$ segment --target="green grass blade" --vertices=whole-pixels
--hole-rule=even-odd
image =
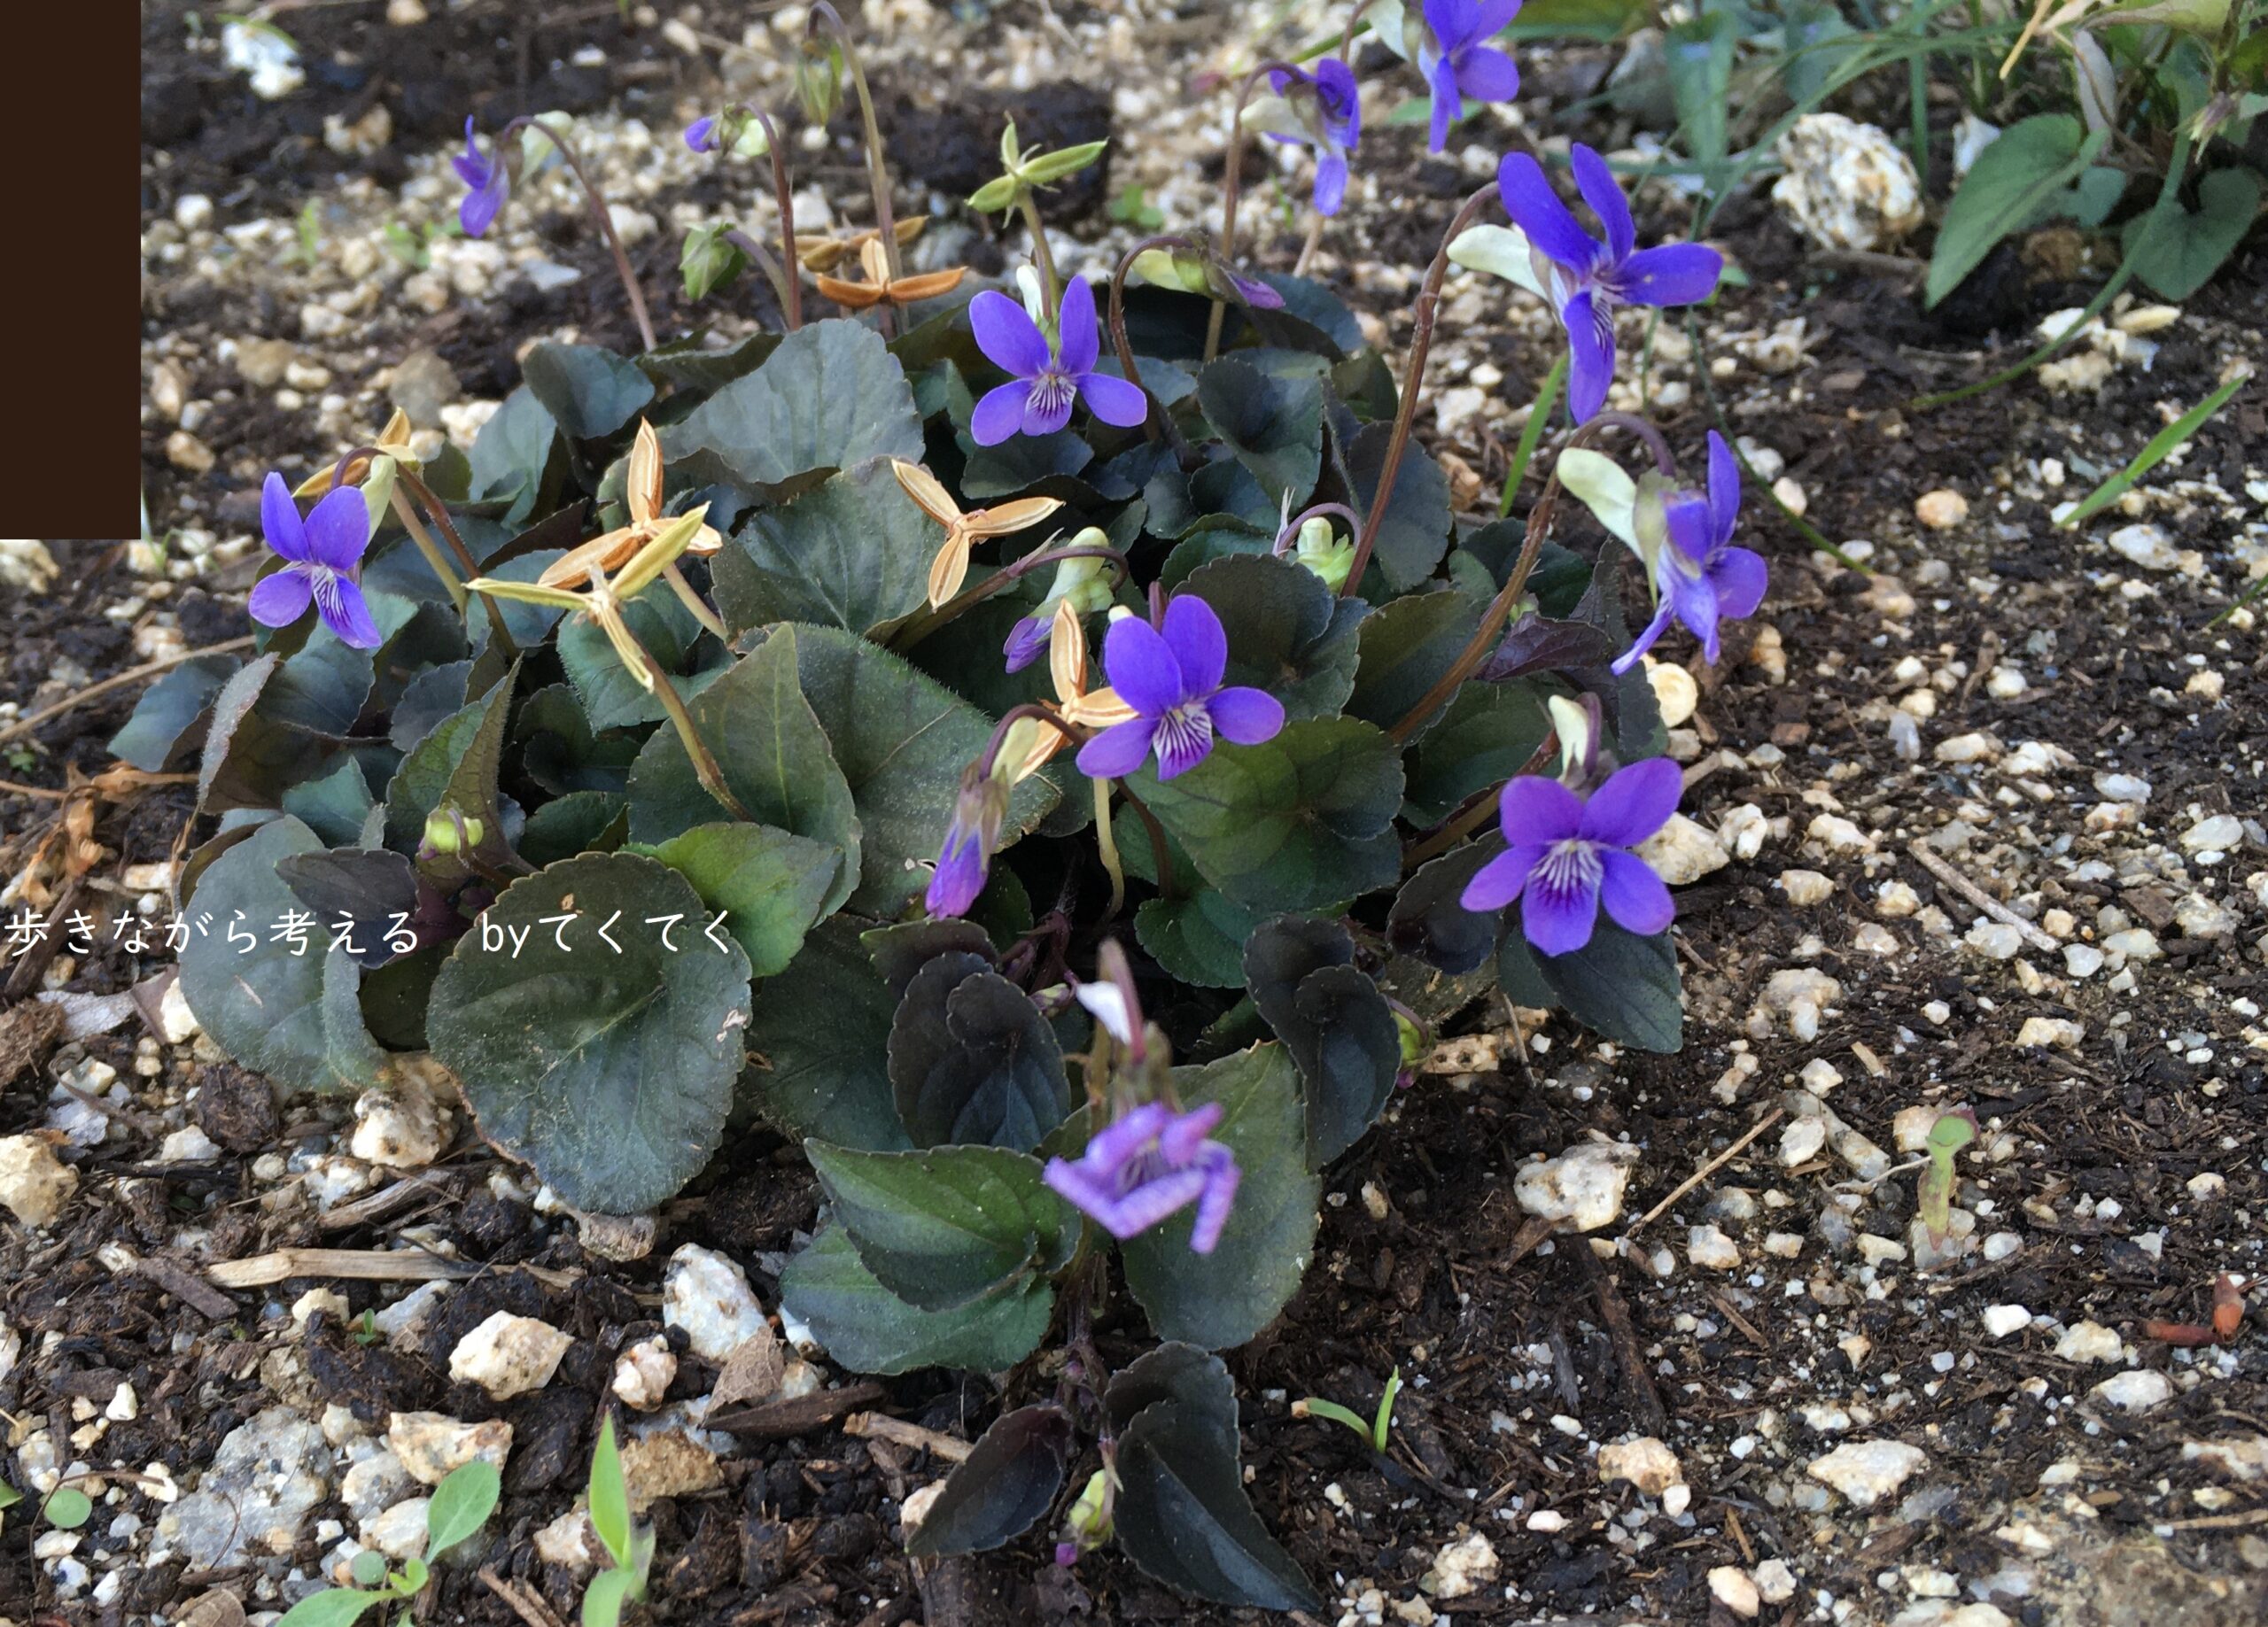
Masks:
[[[2144,475],[2189,438],[2251,378],[2249,374],[2238,375],[2154,437],[2127,465],[2099,485],[2056,523],[2064,528],[2075,528],[2121,497]]]

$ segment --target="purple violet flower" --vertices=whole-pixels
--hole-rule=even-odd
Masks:
[[[1053,620],[1052,605],[1045,605],[1039,610],[1018,619],[1012,626],[1003,647],[1006,672],[1013,674],[1029,667],[1049,648]]]
[[[1334,216],[1341,207],[1349,175],[1349,157],[1359,142],[1361,110],[1358,85],[1350,66],[1340,59],[1329,57],[1317,62],[1312,74],[1293,68],[1278,68],[1270,74],[1270,86],[1290,108],[1303,134],[1298,136],[1267,130],[1270,139],[1287,143],[1302,141],[1315,149],[1317,167],[1311,201],[1318,214]]]
[[[474,137],[475,119],[470,114],[465,122],[465,153],[452,159],[454,169],[469,190],[460,206],[460,222],[467,236],[481,237],[492,224],[509,195],[510,175],[500,142],[493,153],[484,157]]]
[[[1205,1137],[1224,1115],[1224,1106],[1215,1102],[1179,1115],[1161,1102],[1138,1107],[1093,1136],[1077,1162],[1051,1158],[1043,1174],[1046,1185],[1121,1241],[1135,1237],[1193,1202],[1198,1205],[1190,1246],[1198,1254],[1209,1254],[1217,1243],[1231,1210],[1241,1174],[1230,1147]]]
[[[1713,430],[1708,433],[1709,461],[1707,498],[1687,491],[1671,494],[1664,508],[1667,546],[1660,550],[1658,566],[1659,603],[1655,616],[1627,652],[1612,664],[1616,674],[1626,672],[1650,649],[1674,618],[1701,640],[1705,658],[1713,664],[1720,658],[1720,621],[1747,617],[1759,608],[1768,584],[1768,569],[1763,557],[1753,550],[1728,546],[1738,520],[1741,490],[1738,461],[1720,436]]]
[[[1523,152],[1506,155],[1499,168],[1499,190],[1503,205],[1531,246],[1536,283],[1557,306],[1570,344],[1569,406],[1575,422],[1585,422],[1603,408],[1615,368],[1613,308],[1618,303],[1669,307],[1708,299],[1722,275],[1722,257],[1714,250],[1693,242],[1635,250],[1635,225],[1627,198],[1605,162],[1595,151],[1578,143],[1570,156],[1578,188],[1606,233],[1604,244],[1586,232],[1554,191],[1535,159]]]
[[[927,911],[934,918],[961,917],[972,907],[985,886],[990,864],[1006,812],[1008,784],[981,760],[964,773],[955,807],[925,899]]]
[[[707,115],[694,121],[683,130],[683,140],[689,149],[696,152],[714,151],[718,144],[718,121],[715,115]]]
[[[1520,76],[1510,55],[1486,43],[1509,25],[1520,10],[1522,0],[1425,0],[1421,18],[1405,19],[1405,41],[1413,48],[1413,59],[1432,92],[1430,151],[1444,151],[1450,126],[1464,116],[1464,97],[1483,102],[1506,102],[1517,97]]]
[[[312,601],[321,620],[343,643],[358,649],[376,649],[384,641],[353,573],[358,569],[370,537],[367,500],[358,487],[338,487],[329,492],[303,520],[282,476],[271,471],[264,484],[261,504],[262,528],[268,548],[287,562],[285,569],[263,577],[250,593],[248,610],[252,619],[268,627],[287,627],[305,614]]]
[[[1200,763],[1211,751],[1216,733],[1235,744],[1255,745],[1273,739],[1285,724],[1282,703],[1257,687],[1221,687],[1228,657],[1225,631],[1212,606],[1192,593],[1183,593],[1167,605],[1161,631],[1131,615],[1111,623],[1102,659],[1111,688],[1138,716],[1103,731],[1080,748],[1077,767],[1092,779],[1120,778],[1136,771],[1155,748],[1160,780],[1171,779]]]
[[[1676,809],[1682,785],[1682,771],[1670,758],[1652,758],[1620,768],[1586,800],[1557,780],[1532,775],[1513,779],[1503,793],[1499,824],[1511,849],[1485,864],[1468,883],[1459,902],[1468,911],[1490,912],[1522,899],[1521,926],[1529,944],[1541,954],[1556,956],[1581,949],[1591,941],[1599,907],[1629,932],[1646,935],[1666,930],[1674,917],[1674,906],[1665,884],[1646,863],[1630,851],[1665,825]]]
[[[1103,422],[1125,429],[1139,425],[1146,415],[1147,399],[1138,384],[1094,371],[1100,350],[1093,291],[1083,278],[1074,276],[1065,283],[1058,313],[1058,337],[1052,345],[1019,301],[996,291],[982,291],[970,304],[969,314],[975,337],[987,358],[1014,376],[1011,382],[994,388],[976,404],[970,432],[979,445],[997,445],[1019,433],[1045,437],[1068,425],[1075,399],[1084,394],[1091,411]]]

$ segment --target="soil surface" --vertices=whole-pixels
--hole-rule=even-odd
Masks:
[[[2123,299],[2075,353],[2085,363],[1932,411],[1918,395],[1984,376],[2087,299],[2106,251],[2068,233],[2013,245],[1938,316],[1918,303],[1919,252],[1824,257],[1805,244],[1759,188],[1718,217],[1713,239],[1748,274],[1689,331],[1650,337],[1643,405],[1697,469],[1704,431],[1724,418],[1757,476],[1744,541],[1767,551],[1775,585],[1713,670],[1678,641],[1658,653],[1689,662],[1698,706],[1674,733],[1690,823],[1674,827],[1687,1045],[1672,1058],[1602,1046],[1561,1021],[1472,1011],[1386,1124],[1326,1175],[1323,1230],[1306,1284],[1278,1325],[1230,1356],[1256,1508],[1332,1600],[1324,1619],[1357,1623],[2254,1623],[2268,1615],[2268,1292],[2241,1287],[2229,1342],[2184,1343],[2224,1274],[2268,1274],[2268,662],[2249,611],[2216,620],[2268,568],[2268,421],[2244,391],[2183,449],[2096,520],[2054,523],[2241,359],[2267,355],[2261,256],[2242,257],[2178,314]],[[126,775],[103,745],[132,708],[130,683],[19,733],[11,724],[139,663],[242,636],[258,490],[367,438],[399,402],[429,438],[468,438],[517,378],[516,353],[540,337],[635,343],[610,267],[577,196],[547,174],[487,243],[426,229],[452,213],[446,163],[466,112],[579,114],[576,140],[634,218],[621,222],[656,317],[731,336],[770,313],[742,290],[695,310],[673,274],[684,225],[730,210],[776,230],[768,199],[685,151],[673,134],[720,88],[788,109],[784,39],[738,6],[323,5],[279,14],[303,53],[306,82],[272,103],[222,66],[214,12],[154,0],[145,9],[145,468],[162,552],[52,544],[59,574],[12,572],[0,698],[0,912],[84,910],[97,932],[0,958],[0,1136],[52,1128],[78,1183],[50,1228],[0,1222],[0,1478],[43,1492],[66,1479],[97,1495],[74,1534],[17,1508],[0,1534],[0,1618],[167,1622],[217,1589],[258,1618],[309,1591],[374,1509],[348,1505],[393,1414],[509,1422],[505,1502],[473,1562],[444,1568],[425,1619],[546,1623],[577,1619],[582,1581],[536,1535],[568,1515],[617,1354],[660,1331],[660,1282],[672,1251],[694,1243],[730,1255],[775,1308],[777,1270],[815,1221],[811,1179],[774,1141],[737,1146],[662,1216],[652,1252],[615,1261],[462,1129],[429,1166],[374,1167],[347,1153],[354,1106],[277,1097],[198,1035],[167,1027],[169,959],[109,931],[137,911],[161,918],[193,788]],[[821,1388],[654,1484],[660,1622],[1198,1624],[1259,1618],[1191,1603],[1106,1553],[1064,1570],[1045,1533],[975,1560],[916,1566],[903,1554],[899,1512],[950,1466],[851,1415],[879,1414],[966,1441],[1037,1381],[915,1374],[874,1389],[813,1359]],[[877,102],[905,152],[900,211],[932,210],[931,262],[1009,253],[946,205],[1006,111],[1115,138],[1107,196],[1139,185],[1175,224],[1210,217],[1227,93],[1218,88],[1273,13],[1004,4],[963,21],[916,0],[874,55]],[[1574,134],[1606,150],[1635,135],[1597,115],[1557,123],[1615,57],[1599,50],[1531,52],[1516,109],[1487,110],[1429,159],[1420,129],[1366,133],[1361,175],[1315,274],[1348,293],[1391,356],[1436,234],[1505,144]],[[1550,314],[1501,284],[1453,277],[1419,428],[1461,504],[1492,500],[1531,391],[1558,343]],[[288,1248],[416,1248],[458,1280],[390,1333],[364,1318],[412,1285],[326,1272],[222,1292],[207,1273]],[[1588,1236],[1542,1239],[1514,1191],[1534,1159],[1605,1138],[1629,1161],[1618,1216]],[[501,1405],[454,1381],[456,1341],[495,1310],[541,1317],[574,1343],[548,1385]],[[802,223],[863,223],[863,175],[844,120],[796,146]],[[1915,1213],[1919,1135],[1957,1105],[1980,1132],[1961,1158],[1950,1235],[1932,1237]],[[1247,253],[1289,267],[1301,182],[1255,161],[1247,195]],[[1102,266],[1138,230],[1105,215],[1105,188],[1065,195],[1056,253],[1066,267]],[[1404,1391],[1388,1455],[1291,1403],[1323,1396],[1365,1411],[1398,1367]],[[224,1528],[201,1563],[181,1524],[202,1479],[242,1522],[291,1507],[276,1532]],[[1849,564],[1815,552],[1756,487],[1776,483]],[[1686,204],[1666,188],[1642,194],[1642,233],[1685,230]],[[1640,1484],[1609,1476],[1651,1437],[1675,1460]],[[681,1349],[671,1403],[713,1387],[715,1367]],[[227,1475],[223,1441],[280,1443],[275,1460]],[[1146,1337],[1132,1317],[1104,1330],[1114,1360]]]

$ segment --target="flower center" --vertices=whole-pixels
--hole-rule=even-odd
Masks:
[[[1192,761],[1208,751],[1214,731],[1208,710],[1200,703],[1189,703],[1171,709],[1160,719],[1155,734],[1155,748],[1161,762]]]
[[[1033,380],[1030,399],[1032,406],[1044,411],[1068,410],[1075,398],[1076,387],[1072,380],[1060,369],[1060,364],[1052,363]]]
[[[1534,870],[1533,885],[1538,885],[1556,896],[1563,898],[1596,891],[1603,876],[1603,866],[1595,844],[1581,838],[1567,838],[1553,843]]]

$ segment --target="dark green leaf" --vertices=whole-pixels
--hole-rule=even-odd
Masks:
[[[591,850],[616,851],[627,836],[627,805],[623,794],[611,791],[576,791],[554,799],[528,817],[518,844],[519,856],[535,869]]]
[[[1348,714],[1388,729],[1411,711],[1453,666],[1480,625],[1486,606],[1463,593],[1451,590],[1424,593],[1394,600],[1369,615],[1361,625],[1359,662],[1354,689],[1346,708]]]
[[[872,929],[860,934],[860,940],[897,1001],[903,999],[915,975],[937,957],[955,952],[974,956],[982,965],[990,966],[994,959],[991,940],[980,926],[965,918],[933,918]]]
[[[998,1418],[977,1441],[964,1461],[953,1469],[906,1547],[917,1557],[990,1551],[1014,1540],[1045,1515],[1061,1485],[1065,1466],[1074,1445],[1071,1419],[1061,1408],[1050,1403],[1018,1408]]]
[[[276,808],[285,789],[313,774],[330,748],[323,742],[260,715],[254,708],[283,661],[278,654],[270,650],[229,678],[214,699],[199,771],[198,811],[205,815]]]
[[[1243,355],[1231,355],[1207,365],[1200,374],[1196,397],[1208,422],[1262,488],[1270,514],[1287,498],[1296,509],[1313,490],[1321,469],[1324,393],[1315,379],[1273,376]]]
[[[1142,947],[1179,981],[1216,988],[1239,988],[1244,979],[1240,958],[1242,946],[1262,918],[1259,912],[1231,901],[1212,887],[1199,887],[1187,895],[1177,898],[1159,897],[1146,901],[1136,913],[1136,931]]]
[[[535,783],[555,796],[579,791],[626,793],[629,770],[641,741],[628,733],[610,733],[602,739],[594,733],[579,701],[571,686],[555,683],[534,691],[521,704],[515,721],[515,737],[520,747],[522,767]]]
[[[1122,1485],[1115,1511],[1118,1544],[1144,1571],[1161,1582],[1217,1602],[1276,1610],[1322,1610],[1322,1598],[1257,1519],[1246,1495],[1238,1453],[1239,1414],[1232,1383],[1222,1362],[1184,1345],[1168,1344],[1140,1358],[1114,1378],[1105,1404],[1119,1438],[1117,1469]]]
[[[539,342],[521,360],[526,386],[563,432],[577,441],[612,437],[655,399],[655,385],[636,364],[600,346]]]
[[[1925,286],[1925,303],[1933,306],[1961,283],[2000,241],[2032,226],[2054,207],[2055,201],[2092,159],[2101,138],[2088,136],[2078,117],[2069,114],[2042,113],[2009,125],[1982,151],[1948,205],[1932,255]]]
[[[889,917],[922,891],[948,822],[962,771],[986,747],[992,731],[989,719],[902,659],[838,629],[802,626],[792,629],[801,686],[847,780],[858,814],[860,879],[850,907],[874,916]],[[1047,778],[1036,776],[1015,787],[1000,839],[1004,847],[1037,825],[1060,794]]]
[[[716,758],[726,784],[753,818],[840,850],[845,862],[822,901],[821,914],[837,909],[854,887],[862,835],[851,789],[798,678],[798,646],[812,631],[785,625],[688,704],[696,733]],[[676,730],[664,727],[650,736],[629,774],[632,835],[640,841],[656,842],[726,817],[726,811],[705,792]]]
[[[1353,965],[1352,939],[1338,922],[1279,918],[1262,924],[1247,942],[1243,961],[1248,986],[1261,1014],[1293,1057],[1301,1074],[1308,1164],[1318,1170],[1361,1138],[1390,1098],[1400,1064],[1399,1033],[1391,1007],[1371,979]]]
[[[1048,436],[1017,435],[996,446],[974,448],[961,475],[960,492],[966,503],[982,505],[1026,493],[1068,496],[1073,489],[1091,493],[1091,489],[1075,480],[1091,462],[1093,452],[1083,438],[1067,429]]]
[[[1261,687],[1284,704],[1288,719],[1333,716],[1340,710],[1355,686],[1357,628],[1366,608],[1359,600],[1336,597],[1312,571],[1291,561],[1262,554],[1218,559],[1190,573],[1180,588],[1204,600],[1220,616],[1227,639],[1229,659],[1225,684]]]
[[[198,726],[229,678],[243,664],[233,655],[202,655],[180,663],[162,676],[142,697],[131,717],[105,748],[111,755],[147,773],[163,772],[179,755],[194,748],[204,733]]]
[[[912,1145],[897,1113],[885,1058],[898,996],[872,967],[852,920],[840,918],[823,923],[806,938],[801,952],[782,973],[765,980],[757,993],[749,1040],[757,1059],[742,1080],[765,1117],[794,1139],[812,1138],[871,1151],[897,1151]]]
[[[405,757],[386,791],[386,846],[400,853],[416,851],[429,815],[446,806],[486,823],[483,834],[487,841],[501,841],[501,821],[496,806],[498,776],[514,678],[509,676],[427,736]]]
[[[1539,688],[1515,680],[1508,683],[1470,682],[1461,686],[1438,719],[1414,740],[1403,756],[1407,778],[1404,814],[1418,825],[1432,825],[1445,819],[1472,794],[1518,775],[1531,759],[1551,728]]]
[[[764,824],[718,823],[695,827],[656,846],[637,849],[686,876],[711,910],[726,913],[723,930],[742,945],[755,977],[766,979],[784,970],[794,957],[842,871],[842,849]]]
[[[748,959],[737,945],[703,935],[711,915],[690,884],[660,863],[616,853],[569,859],[509,886],[452,954],[434,986],[428,1019],[434,1053],[456,1076],[485,1138],[530,1165],[572,1205],[605,1213],[636,1213],[657,1205],[698,1173],[721,1138],[750,1019]],[[653,918],[680,916],[668,949]],[[610,925],[620,952],[610,952],[598,934]],[[563,927],[546,918],[573,915]]]
[[[310,923],[299,953],[275,930],[289,915],[307,916],[277,866],[287,856],[321,852],[321,842],[301,821],[286,817],[270,821],[214,861],[197,884],[190,911],[193,924],[210,915],[210,932],[193,931],[181,955],[181,987],[190,1009],[208,1034],[232,1058],[291,1088],[312,1090],[360,1090],[376,1082],[384,1059],[362,1024],[356,996],[358,970],[344,949],[330,950],[320,925]]]
[[[557,426],[532,390],[524,385],[509,394],[500,409],[480,427],[470,453],[470,497],[478,501],[500,501],[507,505],[507,523],[518,523],[538,509],[557,441]]]
[[[281,799],[282,810],[304,821],[329,846],[349,846],[358,842],[364,823],[376,805],[362,770],[352,756],[343,756],[336,769],[319,779],[302,781],[285,789]]]
[[[424,670],[405,685],[392,710],[387,736],[395,748],[408,754],[428,734],[465,706],[469,698],[467,689],[475,662],[466,658]]]
[[[1296,1071],[1284,1046],[1270,1044],[1239,1052],[1205,1065],[1174,1069],[1177,1093],[1184,1110],[1218,1101],[1227,1111],[1211,1137],[1231,1148],[1242,1175],[1231,1216],[1213,1252],[1200,1256],[1190,1249],[1194,1208],[1188,1208],[1120,1247],[1128,1284],[1160,1336],[1219,1349],[1243,1344],[1272,1322],[1297,1289],[1312,1256],[1321,1182],[1309,1166]]]
[[[1674,1052],[1682,1044],[1682,1009],[1677,957],[1668,932],[1643,937],[1626,932],[1601,912],[1589,943],[1581,949],[1559,957],[1533,956],[1542,980],[1571,1016],[1602,1036],[1651,1052]]]
[[[917,461],[924,454],[920,420],[903,369],[874,331],[851,320],[828,319],[809,324],[786,337],[758,369],[721,388],[663,439],[667,458],[695,479],[723,479],[759,488],[776,488],[814,471],[848,469],[875,456],[892,455]]]
[[[812,1328],[834,1360],[854,1371],[888,1375],[934,1366],[996,1372],[1013,1367],[1032,1353],[1047,1330],[1053,1305],[1053,1289],[1043,1279],[1033,1279],[1020,1289],[941,1312],[922,1312],[889,1293],[865,1267],[849,1236],[839,1226],[829,1225],[788,1265],[780,1280],[782,1304]]]
[[[1078,1231],[1077,1219],[1044,1183],[1040,1161],[1026,1153],[985,1146],[950,1146],[901,1152],[862,1152],[812,1141],[805,1148],[838,1220],[849,1234],[867,1269],[894,1295],[921,1309],[936,1312],[998,1292],[1030,1269],[1051,1272],[1067,1260]]]
[[[347,848],[288,855],[277,861],[277,872],[303,909],[312,913],[326,946],[344,921],[353,922],[344,949],[363,968],[375,968],[392,959],[396,951],[385,941],[389,928],[407,926],[417,910],[417,879],[408,858],[387,849]]]
[[[2135,255],[2136,273],[2160,297],[2171,301],[2185,301],[2205,284],[2244,237],[2257,213],[2263,187],[2258,174],[2241,166],[2232,166],[2210,172],[2198,184],[2199,209],[2194,213],[2177,207],[2168,211],[2171,218],[2161,221],[2154,212],[2128,223],[2123,241],[2125,252]]]
[[[705,335],[699,332],[664,345],[637,358],[637,365],[658,384],[670,384],[680,390],[709,393],[755,371],[779,346],[783,336],[758,330],[724,349],[708,349],[703,345]]]
[[[1402,774],[1395,750],[1381,732],[1356,719],[1341,717],[1293,722],[1265,745],[1217,747],[1198,766],[1161,783],[1148,768],[1137,777],[1137,793],[1189,854],[1202,876],[1238,903],[1279,910],[1309,910],[1391,884],[1399,873],[1398,844],[1390,826],[1402,794]]]
[[[874,460],[837,475],[783,507],[757,512],[714,561],[717,607],[726,625],[734,632],[782,621],[813,623],[863,633],[912,613],[925,603],[928,565],[943,533],[907,496],[884,460]]]
[[[899,1118],[918,1148],[964,1143],[1029,1151],[1067,1115],[1072,1104],[1064,1065],[1052,1032],[1025,991],[990,970],[989,957],[949,951],[928,961],[911,980],[892,1025],[888,1067]]]
[[[1487,964],[1495,949],[1500,918],[1498,912],[1473,912],[1464,908],[1460,901],[1463,890],[1480,867],[1503,848],[1499,843],[1478,842],[1456,848],[1420,867],[1404,885],[1390,910],[1387,937],[1395,950],[1454,976],[1471,972]]]
[[[633,677],[603,630],[590,617],[572,614],[560,626],[556,645],[558,655],[593,730],[602,731],[663,721],[667,714],[661,700]],[[633,635],[665,674],[672,675],[678,693],[689,700],[719,675],[722,667],[707,663],[687,672],[695,657],[716,651],[713,641],[703,646],[700,628],[670,589],[659,584],[648,588],[624,608],[624,618]]]
[[[1416,451],[1401,461],[1392,494],[1373,544],[1373,560],[1390,588],[1405,593],[1433,575],[1449,546],[1452,528],[1449,486],[1447,475],[1433,459]],[[1362,427],[1344,449],[1345,470],[1354,492],[1352,507],[1367,517],[1377,492],[1392,431],[1390,424],[1380,422]]]

